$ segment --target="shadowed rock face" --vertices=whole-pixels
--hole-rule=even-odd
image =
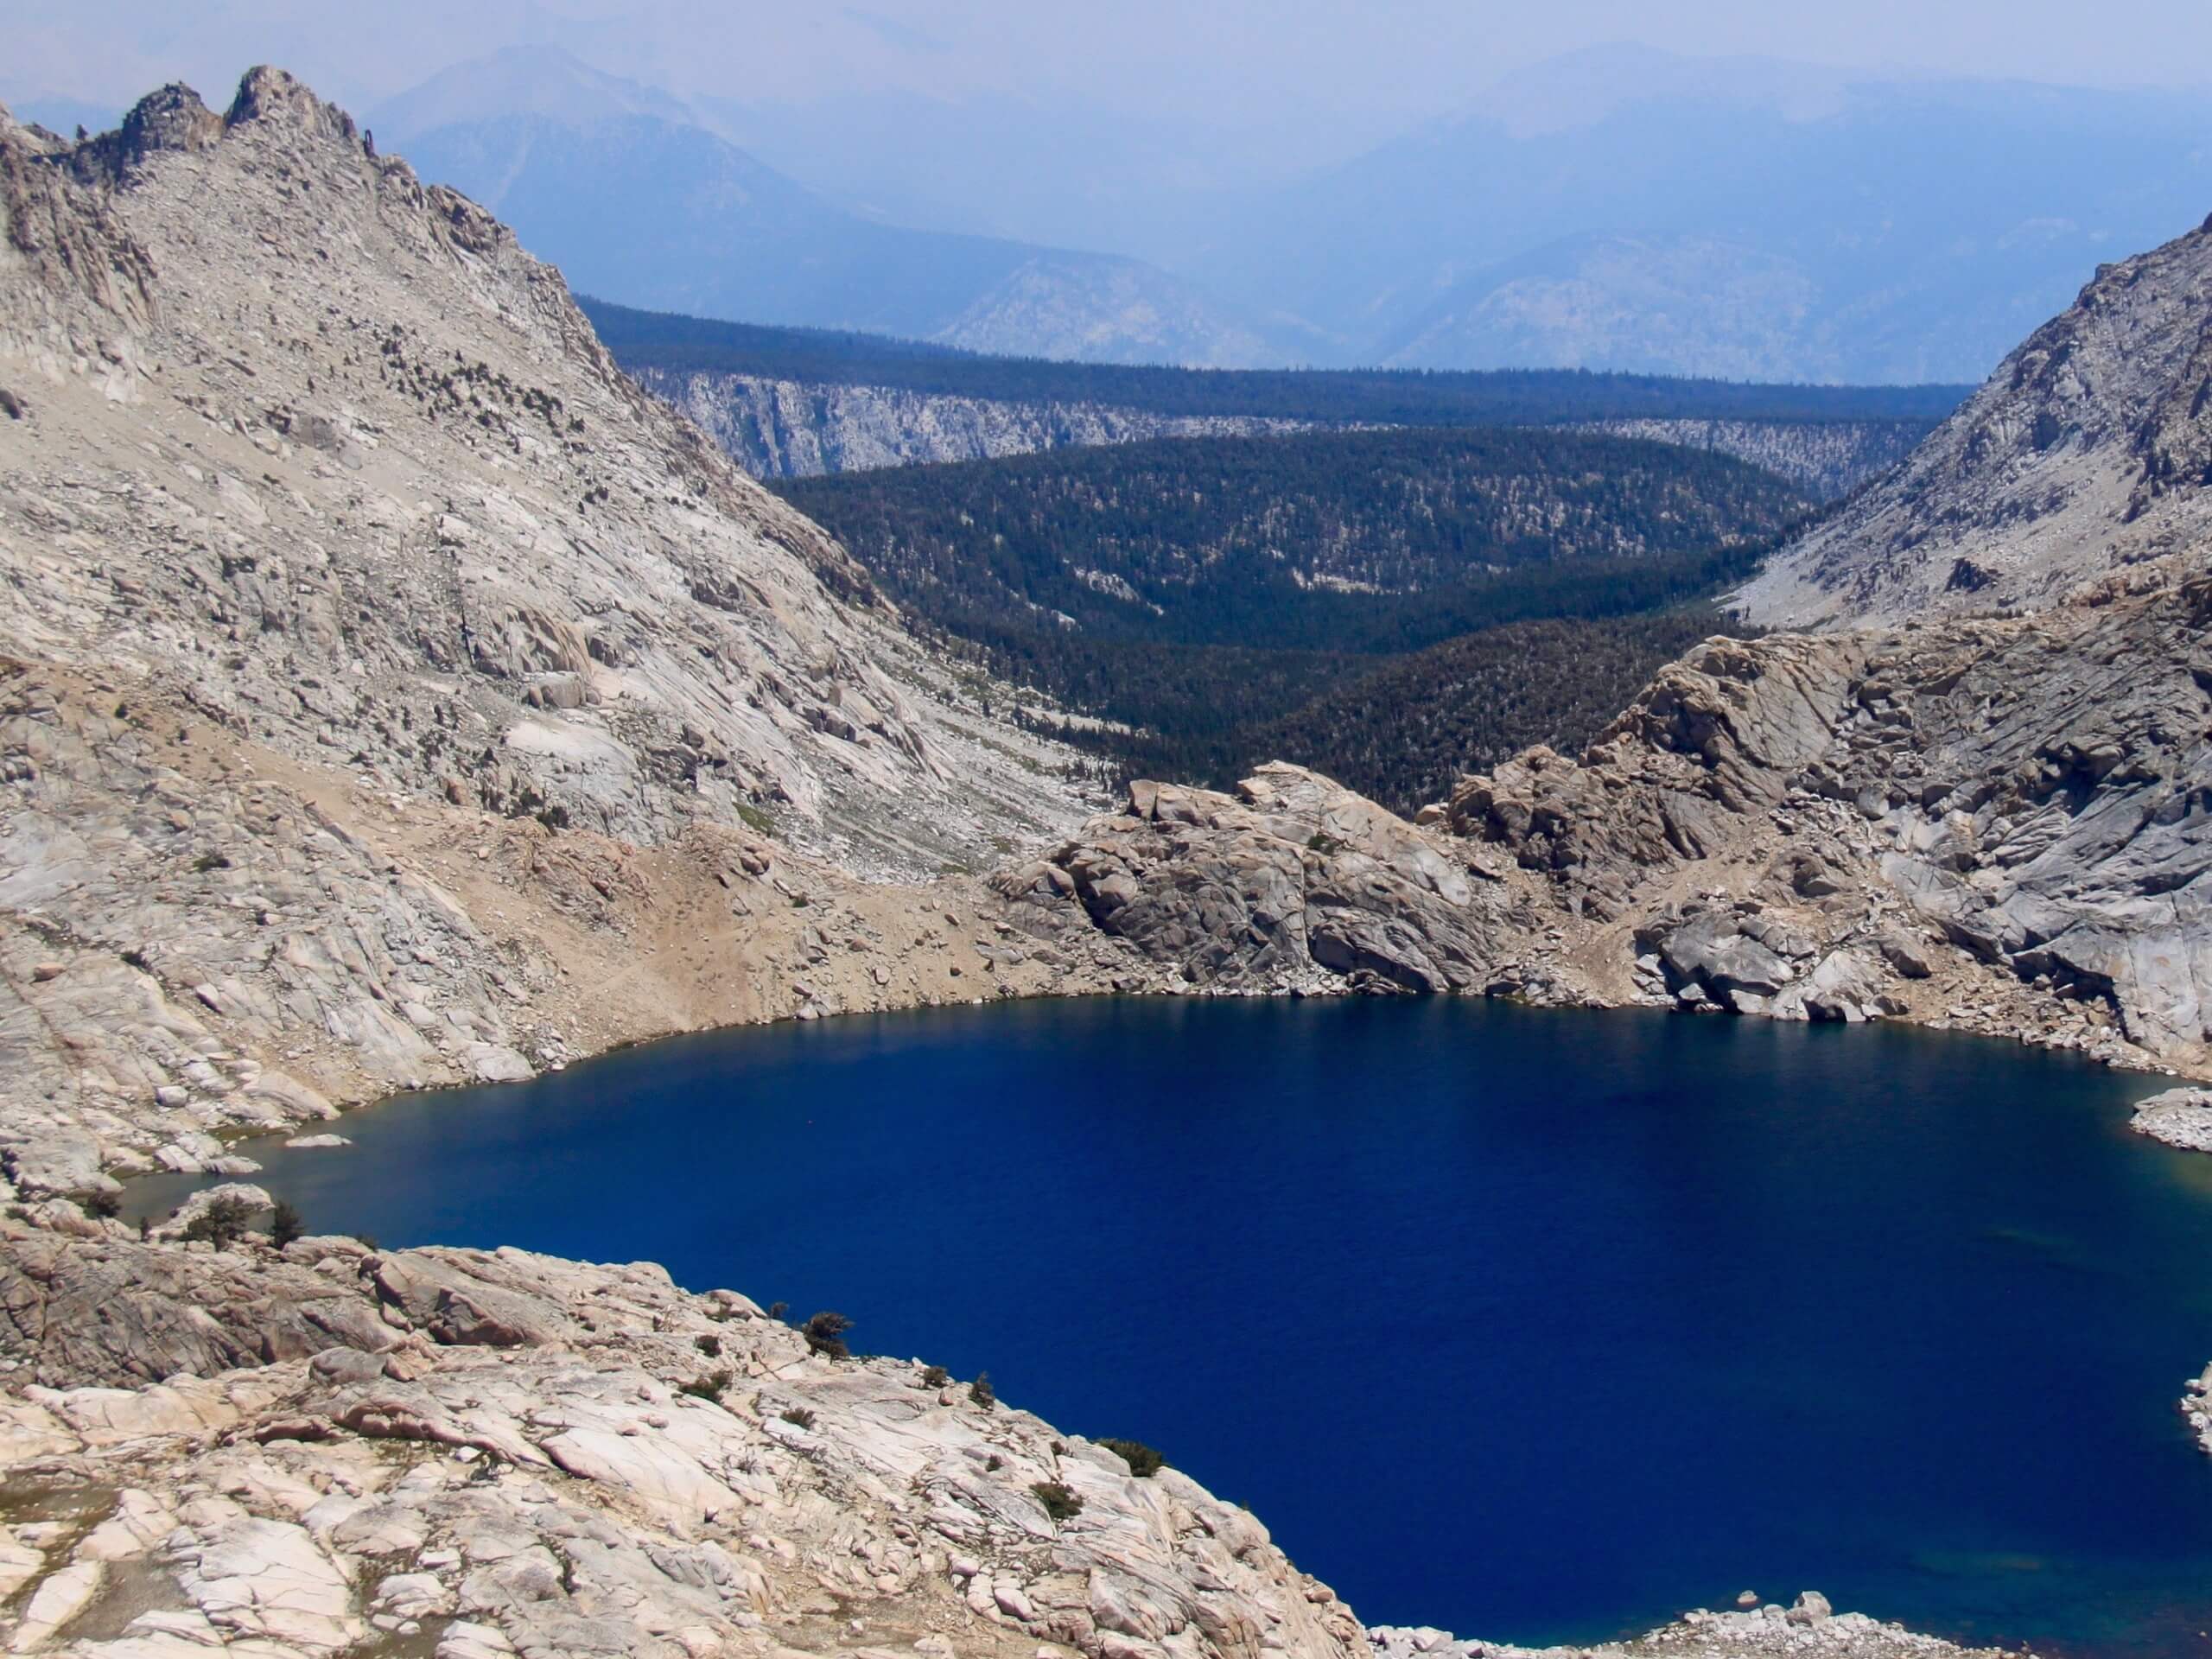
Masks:
[[[1892,622],[1932,613],[2047,605],[2115,568],[2189,551],[2212,524],[2212,499],[2203,488],[2212,442],[2212,225],[2152,251],[2101,269],[2072,308],[2037,331],[1900,469],[1777,558],[1738,596],[1750,620],[1774,626]]]

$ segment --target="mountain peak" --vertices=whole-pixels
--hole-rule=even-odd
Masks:
[[[256,123],[293,126],[308,132],[351,140],[359,135],[352,118],[336,105],[320,99],[303,82],[284,70],[264,65],[252,67],[243,76],[224,123],[226,129]]]
[[[118,133],[120,151],[132,162],[155,151],[196,149],[220,137],[223,124],[190,86],[172,82],[143,97],[126,112]]]

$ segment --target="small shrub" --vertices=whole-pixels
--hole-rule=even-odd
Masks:
[[[270,1241],[273,1246],[281,1250],[303,1236],[305,1232],[303,1219],[296,1207],[288,1201],[278,1199],[274,1205],[270,1231]]]
[[[733,1380],[734,1373],[729,1368],[718,1368],[702,1376],[686,1381],[679,1384],[679,1391],[690,1396],[718,1402]]]
[[[1000,1455],[994,1453],[987,1458],[985,1465],[988,1472],[997,1472],[1004,1467],[1004,1459]]]
[[[719,1335],[706,1333],[695,1337],[695,1346],[697,1351],[709,1357],[719,1357],[722,1351],[722,1343]]]
[[[181,1236],[188,1242],[208,1242],[219,1249],[226,1248],[246,1232],[256,1211],[247,1201],[235,1197],[217,1198],[188,1222]]]
[[[121,1206],[119,1198],[114,1193],[104,1191],[97,1191],[87,1194],[82,1202],[82,1207],[87,1215],[98,1219],[109,1219],[118,1217]]]
[[[850,1357],[849,1346],[842,1339],[843,1333],[851,1328],[853,1321],[842,1314],[823,1310],[810,1317],[801,1329],[810,1351],[836,1361]]]
[[[995,1407],[996,1396],[987,1371],[980,1372],[969,1389],[969,1397],[971,1402],[988,1411]]]
[[[949,1385],[950,1379],[950,1372],[943,1365],[931,1364],[924,1369],[921,1380],[925,1387],[932,1389],[941,1389]]]
[[[1054,1458],[1066,1456],[1067,1449],[1064,1442],[1057,1440],[1051,1441],[1050,1449]]]
[[[767,1318],[780,1321],[785,1320],[789,1310],[789,1303],[781,1301],[772,1303],[766,1312]]]
[[[810,1409],[800,1406],[785,1409],[780,1414],[781,1421],[805,1430],[812,1430],[816,1421],[816,1414]]]
[[[1057,1523],[1070,1520],[1084,1509],[1084,1501],[1063,1483],[1046,1481],[1033,1484],[1031,1488],[1052,1520]]]
[[[1166,1465],[1166,1459],[1157,1450],[1141,1442],[1118,1438],[1102,1438],[1096,1443],[1118,1455],[1128,1465],[1132,1474],[1140,1478],[1152,1477]]]
[[[374,1235],[365,1232],[358,1232],[352,1236],[357,1243],[372,1252],[380,1250],[379,1242]]]
[[[219,852],[209,851],[199,855],[194,861],[194,868],[200,873],[207,873],[218,869],[231,868],[232,860]]]

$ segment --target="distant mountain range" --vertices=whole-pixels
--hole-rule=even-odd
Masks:
[[[2192,95],[1965,82],[1881,82],[1769,60],[1691,60],[1641,48],[1616,48],[1565,58],[1498,87],[1478,105],[1318,176],[1255,195],[1216,215],[1206,244],[1173,263],[1257,315],[1348,359],[1419,367],[1598,366],[1777,379],[1905,382],[1968,379],[1986,372],[2024,334],[2064,305],[2102,263],[2179,233],[2212,207],[2212,100]]]
[[[531,251],[560,265],[574,287],[647,306],[720,318],[876,332],[985,350],[1014,350],[1070,359],[1243,366],[1267,359],[1268,346],[1187,282],[1133,258],[886,225],[838,206],[760,162],[666,93],[595,72],[551,48],[515,48],[484,62],[449,70],[377,111],[368,123],[385,147],[402,152],[424,177],[458,188],[514,225]]]
[[[2212,100],[2184,94],[1890,78],[1762,60],[1692,60],[1634,47],[1585,51],[1511,77],[1448,117],[1320,170],[1295,170],[1326,147],[1313,140],[1281,164],[1207,153],[1202,132],[1004,98],[971,105],[880,92],[787,105],[747,92],[683,97],[601,73],[550,47],[521,47],[443,71],[368,117],[381,144],[499,212],[581,289],[635,306],[747,321],[862,331],[1020,355],[1216,366],[1586,367],[1771,381],[1895,383],[1978,380],[2023,334],[2065,305],[2101,263],[2180,233],[2212,207]],[[97,108],[56,98],[23,100],[22,113],[67,129]]]

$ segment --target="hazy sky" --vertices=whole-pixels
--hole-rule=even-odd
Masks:
[[[1508,72],[1580,47],[1630,41],[1694,54],[1764,54],[1837,65],[2109,86],[2212,84],[2212,3],[2190,0],[93,0],[69,8],[45,0],[0,0],[0,92],[15,98],[60,93],[120,105],[164,79],[186,79],[214,100],[250,61],[277,61],[331,96],[361,109],[449,64],[523,39],[562,45],[600,67],[688,93],[803,101],[830,92],[899,88],[957,99],[993,92],[1082,100],[1120,111],[1254,127],[1312,114],[1381,130],[1460,105]]]

